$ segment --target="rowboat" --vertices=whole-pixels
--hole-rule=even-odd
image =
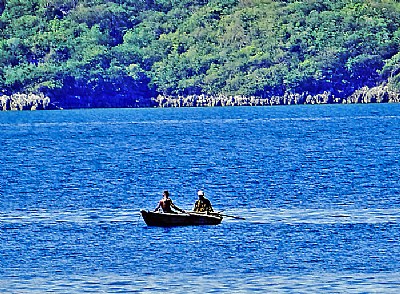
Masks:
[[[143,210],[141,210],[141,214],[145,222],[149,226],[159,226],[163,227],[178,226],[184,226],[207,225],[216,225],[220,224],[223,218],[220,214],[210,214],[193,212],[181,213],[172,213],[154,212]]]

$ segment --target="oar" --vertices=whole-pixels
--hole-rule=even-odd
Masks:
[[[229,217],[236,219],[245,220],[245,218],[237,216],[223,214],[219,212],[212,212],[208,214],[209,215],[214,216],[212,215],[216,216]],[[200,212],[186,211],[186,213],[190,215],[191,214],[196,215],[208,215],[205,212]]]
[[[237,216],[229,215],[223,213],[223,209],[222,211],[214,212],[214,213],[219,215],[223,217],[230,217],[236,219],[245,220],[245,218]]]
[[[236,219],[245,220],[245,218],[237,216],[223,214],[219,214],[224,217],[228,217]]]

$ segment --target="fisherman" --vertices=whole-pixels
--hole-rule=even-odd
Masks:
[[[157,211],[161,208],[164,213],[178,213],[170,208],[172,208],[180,212],[185,213],[185,211],[176,206],[173,202],[171,198],[169,198],[169,193],[166,189],[164,192],[163,190],[163,197],[159,202],[157,206],[154,211],[156,212]]]
[[[213,212],[213,209],[210,200],[208,199],[204,196],[204,192],[201,190],[198,191],[198,196],[199,198],[195,203],[193,211],[198,212]]]

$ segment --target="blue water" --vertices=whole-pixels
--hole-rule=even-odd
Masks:
[[[340,105],[308,106],[162,109],[110,109],[22,112],[0,112],[0,293],[7,293],[201,293],[398,293],[400,289],[400,104],[382,104],[378,105]],[[159,228],[146,226],[139,214],[140,209],[154,209],[164,189],[168,189],[175,204],[187,211],[193,207],[198,188],[204,190],[216,210],[247,218],[242,220],[227,218],[218,226]]]

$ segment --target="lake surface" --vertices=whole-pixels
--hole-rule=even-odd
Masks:
[[[25,112],[0,112],[0,293],[6,293],[259,293],[399,293],[400,286],[400,104],[381,104],[377,105],[345,105],[167,109],[105,109]],[[203,189],[216,210],[224,210],[225,214],[241,216],[246,220],[225,218],[219,226],[160,228],[146,226],[139,213],[140,209],[154,209],[164,189],[168,189],[175,204],[187,211],[193,207],[198,189]]]

